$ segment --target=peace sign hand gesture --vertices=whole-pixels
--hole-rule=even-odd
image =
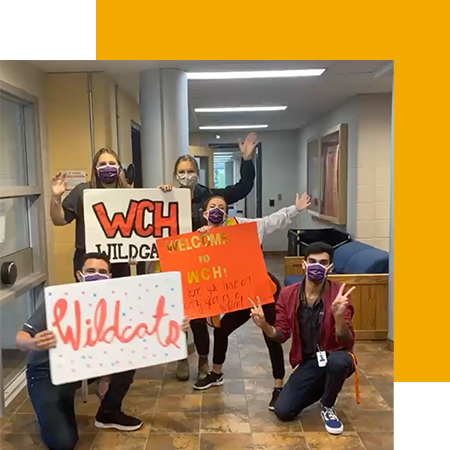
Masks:
[[[257,295],[257,304],[255,304],[249,297],[248,299],[252,305],[251,313],[250,315],[252,318],[254,322],[258,327],[263,328],[266,322],[264,312],[259,298]]]
[[[337,296],[336,297],[331,306],[332,312],[335,318],[343,316],[344,313],[347,308],[349,301],[349,295],[356,289],[353,287],[344,294],[344,290],[346,285],[344,282],[341,286]]]
[[[242,154],[242,158],[245,160],[250,160],[252,157],[255,149],[258,143],[257,140],[257,134],[253,132],[247,135],[245,140],[243,144],[240,138],[238,142],[240,150]]]

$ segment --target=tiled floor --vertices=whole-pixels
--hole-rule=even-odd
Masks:
[[[355,403],[353,377],[347,381],[339,397],[337,410],[346,427],[342,436],[331,436],[325,432],[317,404],[305,410],[295,422],[282,423],[267,409],[272,387],[269,357],[260,331],[250,322],[232,335],[224,368],[225,386],[200,393],[192,389],[192,379],[196,372],[196,356],[191,354],[191,381],[182,383],[175,379],[175,363],[139,370],[133,385],[124,402],[124,410],[144,420],[145,424],[141,430],[131,433],[95,430],[93,423],[99,400],[91,393],[87,403],[77,402],[77,412],[80,440],[77,450],[322,450],[393,450],[393,353],[385,349],[385,342],[359,342],[354,349],[359,361],[361,405]],[[24,391],[8,408],[7,417],[0,420],[0,450],[44,450],[31,405]],[[287,368],[289,343],[284,345]]]
[[[280,450],[365,450],[387,450],[393,448],[393,354],[386,350],[384,342],[366,342],[355,345],[360,365],[360,388],[362,400],[360,406],[355,403],[353,378],[348,380],[339,398],[338,407],[339,414],[345,425],[345,434],[336,437],[328,435],[324,430],[317,405],[313,405],[301,414],[298,420],[290,423],[280,422],[267,408],[272,385],[268,355],[259,331],[249,322],[231,337],[227,360],[224,371],[226,379],[224,386],[201,393],[192,390],[192,382],[178,382],[174,376],[175,364],[140,370],[124,403],[124,410],[145,420],[145,427],[134,433],[121,433],[106,431],[97,431],[93,426],[93,420],[99,403],[94,394],[90,395],[87,403],[77,402],[77,414],[81,439],[77,450],[227,450],[231,449]],[[24,393],[8,407],[8,416],[1,420],[0,449],[5,450],[43,450],[30,402]],[[195,375],[196,355],[191,355],[192,376]]]

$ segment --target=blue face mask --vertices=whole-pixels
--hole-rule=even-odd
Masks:
[[[93,274],[86,274],[88,275],[81,274],[83,281],[84,282],[99,281],[104,280],[108,280],[109,278],[109,276],[105,274],[95,273]]]

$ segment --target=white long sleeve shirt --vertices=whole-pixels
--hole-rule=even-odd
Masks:
[[[236,221],[240,224],[252,222],[256,222],[259,241],[262,246],[262,244],[265,236],[271,233],[285,228],[292,223],[294,218],[298,216],[299,212],[294,204],[293,205],[281,209],[267,216],[260,218],[253,218],[255,219],[235,217]]]

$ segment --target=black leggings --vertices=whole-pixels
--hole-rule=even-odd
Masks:
[[[213,364],[220,364],[224,363],[228,346],[228,336],[234,331],[247,322],[250,317],[250,309],[246,309],[225,314],[221,321],[221,328],[214,328],[214,345]],[[206,319],[195,319],[190,322],[198,355],[207,357],[209,353],[210,341]],[[285,377],[284,358],[282,345],[268,338],[263,332],[264,339],[268,348],[272,367],[273,377],[276,379],[281,379]],[[274,325],[276,316],[275,303],[263,305],[266,320],[269,324]],[[276,303],[281,289],[280,283],[270,272],[268,275],[275,284],[277,288],[274,297]]]
[[[205,318],[199,319],[192,319],[190,322],[191,329],[193,334],[195,346],[199,356],[207,357],[209,353],[210,343],[210,338],[208,329],[208,325]]]
[[[228,346],[228,336],[234,331],[247,322],[250,318],[250,309],[246,309],[225,314],[221,321],[221,328],[214,328],[214,346],[213,363],[220,365],[224,363]],[[272,367],[272,371],[274,379],[283,379],[285,375],[284,358],[282,345],[269,338],[263,333],[264,339],[268,348]],[[269,324],[274,325],[276,313],[275,310],[275,303],[263,305],[263,308],[266,320]]]

